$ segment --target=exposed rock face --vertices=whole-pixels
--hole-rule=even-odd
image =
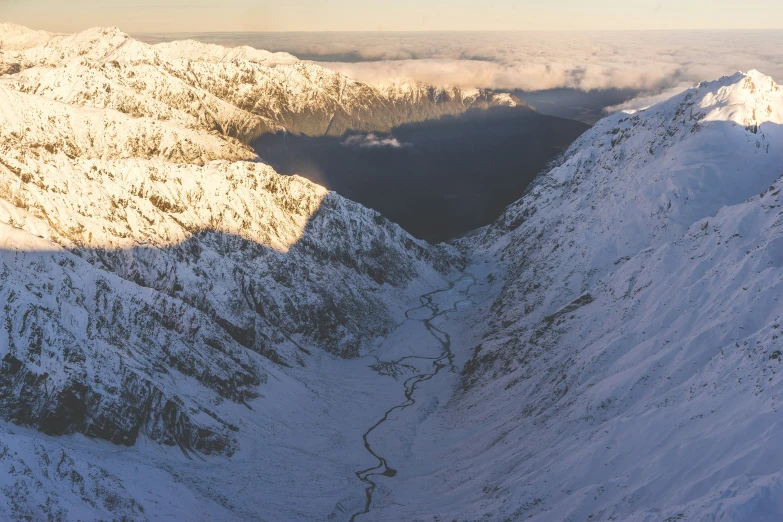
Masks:
[[[148,520],[143,508],[123,486],[122,478],[97,465],[74,459],[69,450],[41,440],[29,439],[0,428],[0,469],[3,476],[2,496],[0,500],[0,511],[10,520],[64,520],[72,517],[73,512],[87,509],[96,517],[110,519],[114,517],[136,520]]]
[[[2,261],[3,331],[0,335],[4,348],[2,391],[6,417],[56,435],[76,431],[131,445],[142,428],[154,439],[206,452],[231,451],[230,430],[203,404],[194,404],[159,380],[195,379],[202,393],[242,403],[264,379],[262,356],[280,364],[300,364],[307,351],[299,343],[349,357],[397,322],[393,295],[403,298],[406,285],[425,274],[447,269],[457,256],[416,241],[378,215],[299,178],[279,176],[259,163],[216,163],[199,168],[147,160],[86,160],[40,154],[24,163],[4,157],[1,212],[4,224]],[[207,412],[211,414],[195,425],[183,410]],[[215,426],[227,429],[218,437]]]

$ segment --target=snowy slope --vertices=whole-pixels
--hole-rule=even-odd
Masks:
[[[19,51],[43,45],[57,35],[44,31],[33,30],[26,27],[8,23],[0,22],[0,49],[4,50]]]
[[[134,118],[120,112],[111,110],[94,110],[56,102],[40,97],[17,92],[0,86],[0,139],[11,157],[26,157],[33,151],[42,151],[49,155],[56,153],[71,157],[110,159],[137,157],[162,159],[171,162],[200,164],[219,159],[234,161],[239,160],[252,160],[256,157],[252,149],[235,140],[212,135],[149,118]]]
[[[4,420],[51,435],[68,436],[67,448],[44,437],[8,435],[8,448],[1,450],[10,474],[0,482],[6,504],[0,507],[5,518],[59,518],[128,517],[144,519],[144,502],[125,489],[127,472],[115,474],[102,468],[103,457],[73,450],[84,438],[108,441],[121,447],[150,443],[150,455],[142,459],[151,474],[172,482],[171,465],[248,450],[273,458],[264,444],[274,439],[281,426],[262,436],[241,427],[248,422],[263,433],[270,405],[263,398],[316,393],[290,374],[337,357],[351,357],[395,327],[411,298],[437,286],[461,259],[453,249],[419,242],[377,214],[303,179],[279,176],[230,132],[210,127],[214,120],[258,126],[259,119],[201,90],[190,99],[177,96],[197,90],[158,69],[159,52],[114,30],[93,30],[73,36],[53,36],[45,44],[3,56],[19,57],[26,71],[4,78],[0,90],[0,304],[0,411]],[[209,518],[229,512],[219,502],[210,508],[192,494],[185,513],[202,512]],[[134,483],[146,499],[154,498],[162,483]],[[214,107],[225,119],[199,120],[203,107]],[[81,97],[80,91],[119,92],[118,98]],[[141,74],[152,84],[132,89]],[[45,80],[28,89],[32,72]],[[352,477],[351,470],[335,466],[341,477]],[[180,73],[192,65],[182,60]],[[335,372],[325,382],[341,380]]]
[[[117,62],[95,66],[88,63],[73,62],[61,68],[32,68],[13,76],[7,85],[15,90],[48,98],[72,105],[100,108],[111,108],[134,117],[145,117],[172,122],[179,125],[238,138],[246,141],[251,137],[266,131],[283,129],[276,123],[238,108],[223,100],[194,86],[188,74],[175,77],[152,64],[133,65]]]
[[[266,65],[271,67],[281,64],[293,64],[300,60],[291,54],[279,52],[274,53],[245,46],[240,46],[228,48],[218,45],[202,43],[192,40],[185,40],[158,44],[153,47],[169,58],[177,60],[204,61],[216,63],[240,60]]]
[[[426,470],[389,486],[389,497],[378,501],[376,520],[410,519],[435,512],[441,518],[509,520],[777,520],[783,517],[780,436],[781,354],[783,207],[781,176],[783,172],[783,92],[771,79],[755,71],[704,84],[642,112],[610,116],[584,135],[523,199],[510,207],[500,221],[463,242],[462,247],[474,254],[473,273],[484,274],[483,308],[463,329],[454,323],[451,335],[462,340],[465,359],[460,389],[440,418],[418,427],[418,433],[435,433],[454,442],[444,449],[425,436],[411,437],[411,467]],[[401,494],[416,501],[399,502]]]

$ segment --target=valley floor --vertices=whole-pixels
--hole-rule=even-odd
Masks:
[[[405,314],[407,318],[372,350],[355,360],[336,359],[317,349],[305,369],[279,369],[261,389],[262,396],[246,406],[236,405],[241,448],[232,458],[187,456],[177,448],[167,448],[143,439],[131,449],[77,435],[55,438],[9,424],[0,427],[6,472],[0,480],[0,487],[26,489],[48,516],[51,491],[64,492],[56,503],[66,506],[70,517],[93,517],[117,499],[103,499],[94,491],[111,490],[113,496],[133,498],[138,519],[163,520],[388,520],[415,519],[423,506],[452,500],[430,481],[433,472],[451,465],[446,438],[459,437],[463,434],[442,430],[443,410],[455,392],[468,351],[462,324],[474,307],[471,297],[477,292],[485,291],[482,274],[454,274],[441,289],[421,296]],[[94,506],[86,506],[65,492],[83,489],[82,502],[91,496]],[[66,476],[62,471],[62,459],[72,462],[76,475]],[[25,506],[19,505],[16,515],[25,516]],[[78,477],[87,477],[87,490],[82,484]],[[19,468],[30,469],[20,475]]]

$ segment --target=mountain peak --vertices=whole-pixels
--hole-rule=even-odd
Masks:
[[[17,51],[40,45],[58,35],[49,32],[30,29],[24,26],[6,22],[0,22],[0,52],[5,51]]]
[[[122,31],[117,27],[112,26],[100,27],[91,28],[69,35],[62,35],[61,38],[70,45],[77,45],[94,44],[99,41],[104,45],[111,44],[116,45],[132,39],[132,37]],[[62,45],[59,41],[55,43],[58,47]]]
[[[709,88],[713,90],[716,88],[726,88],[736,90],[740,89],[748,92],[751,94],[762,94],[767,93],[780,92],[780,88],[773,78],[755,69],[745,72],[739,71],[732,75],[723,77],[713,81],[703,82],[698,85],[699,88]]]
[[[779,124],[783,123],[783,92],[777,83],[770,77],[756,70],[740,72],[711,81],[702,82],[684,92],[641,111],[648,117],[655,114],[670,126],[678,122],[680,127],[690,129],[708,122],[728,122],[743,126],[754,133],[763,125],[768,123]],[[622,119],[622,115],[616,115],[606,120]]]
[[[748,78],[750,78],[756,82],[760,84],[769,84],[773,88],[777,86],[777,85],[773,78],[761,72],[756,69],[752,69],[744,73],[739,73]]]
[[[734,75],[712,82],[700,84],[692,99],[699,99],[698,108],[704,116],[704,121],[727,121],[748,127],[756,128],[766,123],[783,124],[783,93],[777,83],[770,77],[756,70],[752,70],[745,73],[740,72]]]
[[[230,62],[236,60],[244,60],[250,62],[272,67],[281,64],[292,64],[300,61],[296,57],[288,53],[275,53],[246,46],[229,47],[213,44],[204,43],[193,40],[182,40],[157,44],[154,48],[170,59],[181,59],[214,63]]]

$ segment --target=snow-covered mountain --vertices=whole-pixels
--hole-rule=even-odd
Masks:
[[[245,47],[229,48],[187,41],[150,45],[137,41],[115,28],[96,28],[73,35],[56,35],[35,32],[3,23],[0,27],[0,72],[15,75],[3,82],[10,88],[77,106],[115,109],[136,117],[144,116],[208,130],[248,142],[265,132],[286,131],[314,136],[329,135],[340,136],[347,131],[388,131],[401,124],[421,121],[449,114],[460,114],[472,108],[525,105],[513,96],[472,89],[442,88],[407,82],[376,88],[356,81],[312,63],[300,61],[288,54],[259,51]]]
[[[213,132],[200,122],[156,112],[167,89],[150,86],[135,93],[147,112],[90,96],[94,71],[117,71],[118,84],[135,81],[134,67],[149,68],[143,78],[177,86],[177,80],[153,73],[160,52],[114,31],[95,30],[73,36],[33,37],[19,30],[11,47],[28,49],[0,53],[4,60],[19,60],[21,73],[3,77],[0,86],[0,319],[0,406],[3,418],[50,435],[82,434],[122,445],[134,445],[140,438],[180,448],[185,455],[231,455],[239,449],[237,404],[249,411],[273,369],[310,365],[314,351],[349,358],[399,324],[410,293],[434,287],[461,260],[455,250],[419,242],[377,214],[298,177],[282,177],[258,161],[252,150],[227,132]],[[54,500],[42,506],[8,494],[7,516],[78,516]],[[22,88],[33,74],[50,80],[52,90]],[[107,513],[139,516],[130,500]],[[85,463],[82,472],[91,474],[96,464]],[[179,67],[190,68],[192,62],[180,58]],[[217,97],[215,103],[240,112]],[[99,481],[95,488],[114,488]],[[199,100],[178,100],[186,106]]]
[[[484,104],[515,102],[498,95],[409,85],[375,89],[286,55],[184,42],[148,47],[111,28],[60,36],[4,25],[0,34],[0,206],[0,513],[6,519],[255,520],[778,520],[783,517],[780,418],[783,296],[783,93],[773,80],[755,71],[704,83],[647,110],[610,116],[582,136],[496,223],[448,245],[432,246],[416,240],[377,214],[299,177],[282,177],[260,162],[245,144],[256,133],[279,128],[318,134],[381,126]]]
[[[444,431],[464,435],[431,461],[443,466],[425,480],[411,479],[411,490],[432,483],[442,495],[425,498],[413,510],[391,507],[382,520],[413,518],[411,513],[438,513],[443,518],[510,520],[777,520],[783,516],[780,427],[781,364],[783,303],[783,196],[783,91],[768,77],[754,71],[703,84],[639,113],[608,116],[580,138],[554,167],[494,225],[461,242],[472,255],[475,273],[488,273],[496,282],[497,294],[488,291],[473,324],[463,336],[470,355],[463,368],[461,388],[442,420]]]

